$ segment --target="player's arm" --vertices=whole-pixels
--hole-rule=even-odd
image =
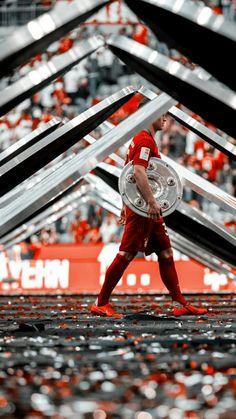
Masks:
[[[149,184],[148,179],[145,168],[144,166],[136,164],[134,164],[134,175],[137,186],[148,205],[148,213],[149,217],[154,218],[154,219],[159,218],[162,216],[161,209],[160,205],[158,204],[153,195],[151,188]]]
[[[119,224],[124,225],[126,224],[126,218],[125,207],[124,204],[121,210],[120,216],[118,220]]]

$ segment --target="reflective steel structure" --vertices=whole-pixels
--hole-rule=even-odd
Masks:
[[[126,142],[127,140],[168,110],[172,106],[176,104],[174,100],[164,93],[144,106],[112,130],[106,134],[99,140],[74,157],[62,167],[47,177],[47,179],[36,185],[34,189],[34,194],[30,191],[26,191],[23,196],[15,200],[15,202],[4,207],[0,223],[0,231],[1,237],[8,233],[42,208],[52,199],[61,194],[79,181],[85,175],[95,168],[98,163],[103,160],[106,156]],[[96,121],[99,115],[94,115]],[[75,125],[72,120],[69,124]]]
[[[84,184],[81,184],[75,191],[71,193],[59,200],[54,204],[42,211],[37,215],[33,217],[29,220],[12,231],[1,239],[1,242],[5,250],[10,248],[14,245],[26,239],[39,231],[47,225],[54,223],[61,218],[66,214],[72,211],[77,208],[78,204],[78,200],[85,197],[88,193],[91,188]]]
[[[31,70],[26,76],[22,77],[17,81],[4,89],[0,97],[0,115],[3,115],[27,98],[30,97],[59,76],[66,72],[99,48],[105,44],[101,37],[93,37],[87,40],[79,42],[67,52],[63,54],[55,56],[49,61],[42,64],[35,69]]]
[[[212,15],[209,9],[183,0],[127,0],[126,3],[139,15],[142,11],[142,19],[150,25],[160,40],[166,41],[169,46],[176,47],[204,68],[193,71],[147,47],[122,36],[111,36],[107,42],[108,47],[130,67],[165,92],[159,96],[144,87],[138,91],[151,101],[114,128],[104,120],[137,92],[137,88],[127,87],[70,121],[62,123],[59,119],[53,120],[45,127],[30,134],[0,154],[0,207],[1,211],[0,228],[1,243],[7,248],[41,228],[44,221],[52,222],[81,203],[92,199],[109,211],[118,214],[121,204],[121,198],[115,191],[122,161],[113,151],[119,147],[161,115],[167,112],[179,122],[231,158],[236,160],[236,147],[228,141],[227,136],[220,136],[174,106],[178,101],[231,136],[236,137],[235,118],[236,94],[228,88],[235,88],[234,68],[230,64],[236,36],[233,25],[225,22],[225,18]],[[217,223],[205,214],[182,202],[177,210],[166,218],[175,247],[209,267],[234,279],[231,268],[236,266],[235,248],[236,238],[234,234]],[[1,74],[5,74],[45,48],[109,2],[105,1],[84,0],[65,6],[59,2],[53,10],[18,30],[2,43],[0,52]],[[55,57],[4,90],[0,99],[0,111],[2,115],[68,70],[74,65],[104,45],[104,38],[94,37],[76,45],[63,55]],[[228,212],[235,215],[236,199],[163,155],[163,163],[172,165],[181,178],[183,185],[189,187]],[[68,155],[49,167],[43,168],[84,137],[89,146],[77,155],[71,149]],[[100,124],[104,136],[97,141],[87,134]],[[110,166],[102,162],[109,154],[119,167]],[[211,74],[225,83],[228,87],[212,80]],[[198,34],[192,38],[185,35],[189,32]],[[92,169],[97,176],[88,174]],[[214,53],[216,44],[218,53]]]
[[[185,112],[175,106],[169,109],[168,114],[174,118],[174,119],[206,141],[213,146],[225,154],[232,159],[236,161],[236,146],[225,138],[219,135],[215,132],[210,129],[193,118]],[[149,89],[143,86],[138,90],[143,96],[151,100],[158,96],[158,95]]]
[[[96,127],[134,95],[135,91],[132,87],[127,87],[105,99],[96,105],[70,121],[43,139],[38,143],[33,144],[17,156],[6,163],[1,167],[0,190],[0,196],[2,196],[24,180],[68,149]]]
[[[179,251],[190,258],[202,264],[207,267],[213,271],[226,275],[229,279],[236,280],[236,276],[233,271],[233,270],[228,264],[222,263],[222,259],[221,259],[206,249],[204,249],[200,246],[172,230],[172,229],[168,228],[168,232],[170,236],[173,248]]]
[[[176,171],[179,175],[183,183],[183,185],[189,187],[200,195],[205,197],[210,201],[215,203],[221,208],[227,211],[233,215],[235,215],[236,211],[236,198],[226,192],[212,183],[181,165],[161,153],[161,156],[165,162],[171,164]]]
[[[235,251],[236,243],[236,236],[224,227],[219,225],[211,219],[211,221],[203,214],[199,214],[199,211],[187,204],[182,202],[178,209],[172,214],[166,218],[166,223],[168,227],[202,248],[202,251],[208,250],[218,258],[236,268],[236,255]],[[228,239],[225,239],[226,235]]]
[[[233,137],[236,137],[236,129],[234,121],[236,108],[236,93],[221,85],[212,81],[200,79],[190,70],[181,64],[165,56],[150,48],[123,36],[115,35],[110,37],[107,41],[109,48],[123,61],[131,68],[155,85],[173,97],[187,107]]]
[[[89,17],[105,5],[110,2],[106,0],[82,0],[78,1],[74,1],[69,4],[59,1],[51,11],[40,16],[36,19],[31,21],[26,25],[16,30],[9,36],[0,42],[0,76],[6,75],[11,70],[18,66],[23,64],[30,58],[46,49],[48,45],[57,40],[63,36],[83,22]]]
[[[188,57],[195,63],[199,64],[224,83],[236,91],[236,83],[233,59],[236,49],[236,26],[233,22],[229,21],[222,15],[217,15],[208,7],[203,4],[187,0],[124,0],[127,4],[153,31],[157,35],[158,39],[167,43],[170,48],[175,48]]]
[[[61,118],[56,117],[47,123],[26,135],[26,136],[19,140],[14,143],[2,152],[0,154],[0,167],[2,166],[10,160],[25,150],[33,144],[39,141],[44,137],[48,135],[56,129],[57,129],[62,122]]]
[[[44,168],[39,171],[28,178],[26,180],[15,187],[1,197],[0,198],[0,207],[3,211],[6,206],[15,201],[18,197],[22,196],[26,191],[30,191],[33,193],[35,186],[43,181],[46,181],[48,176],[55,172],[63,165],[70,161],[76,153],[72,152],[67,156],[62,156],[64,155],[59,156],[58,161],[54,161],[52,162]]]

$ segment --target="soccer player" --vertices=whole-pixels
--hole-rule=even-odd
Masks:
[[[176,316],[185,315],[199,315],[207,313],[207,309],[190,305],[181,292],[173,258],[173,253],[170,241],[162,215],[161,208],[153,195],[146,172],[151,157],[160,157],[157,145],[154,139],[155,134],[158,130],[162,130],[166,121],[166,116],[164,114],[146,129],[142,131],[134,137],[130,144],[125,163],[132,161],[134,168],[134,176],[139,190],[148,204],[148,218],[138,215],[126,206],[123,207],[119,222],[125,226],[124,232],[118,253],[106,272],[104,283],[96,301],[90,308],[92,313],[110,317],[121,318],[122,314],[117,313],[112,307],[109,302],[110,296],[123,274],[125,270],[138,252],[143,252],[147,255],[155,252],[158,257],[161,279],[168,290],[173,301],[172,314]]]

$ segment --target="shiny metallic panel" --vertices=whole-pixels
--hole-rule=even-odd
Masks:
[[[212,253],[202,248],[179,234],[168,228],[168,232],[170,237],[173,248],[179,251],[184,254],[190,258],[202,264],[212,270],[221,274],[225,274],[229,278],[232,280],[236,280],[236,276],[233,272],[230,266],[226,264],[222,260],[218,258]]]
[[[29,224],[29,229],[25,229],[25,231],[17,236],[10,239],[4,245],[4,250],[10,249],[11,247],[24,240],[36,233],[45,227],[45,225],[49,225],[55,222],[69,213],[74,210],[78,209],[80,205],[88,204],[93,201],[94,203],[94,197],[92,197],[90,193],[89,193],[73,201],[69,204],[65,206],[59,211],[56,212],[50,216],[47,216],[47,218],[43,218],[45,212],[40,213],[41,219],[35,224]]]
[[[72,155],[67,156],[63,156],[58,162],[54,162],[48,167],[46,169],[44,168],[11,190],[0,198],[0,203],[1,213],[4,214],[4,207],[5,207],[14,201],[17,197],[22,196],[23,192],[31,190],[32,194],[35,186],[40,183],[57,170],[64,164],[72,159],[72,158],[75,153],[70,154]]]
[[[5,194],[47,164],[72,146],[90,132],[131,98],[137,92],[131,87],[127,87],[112,95],[70,121],[49,135],[44,138],[38,143],[32,145],[17,156],[2,166],[1,170],[0,187],[0,196]]]
[[[83,22],[102,7],[110,2],[106,0],[79,0],[68,4],[58,1],[53,10],[40,16],[36,19],[31,21],[26,25],[16,30],[9,36],[0,42],[0,75],[3,76],[16,67],[25,63],[30,58],[46,49],[52,42],[56,41]]]
[[[194,63],[198,63],[217,78],[236,91],[236,84],[235,71],[233,57],[235,56],[236,44],[236,24],[228,20],[222,15],[216,15],[210,8],[199,2],[176,0],[125,0],[128,6],[145,22],[149,25],[156,35],[158,39],[167,43],[170,48],[175,48],[192,60]]]
[[[34,70],[30,71],[27,75],[21,78],[17,81],[4,89],[0,97],[0,115],[3,115],[20,103],[25,99],[30,97],[52,81],[57,77],[67,71],[82,60],[105,44],[101,37],[93,37],[89,39],[78,43],[67,52],[54,57],[49,61],[39,66]]]
[[[112,153],[108,156],[116,162],[117,166],[121,168],[124,164],[124,160],[115,153]],[[88,135],[84,137],[84,141],[85,140],[90,144],[94,144],[97,140],[90,135]],[[101,128],[102,126],[104,124],[101,124]]]
[[[48,176],[46,180],[35,186],[34,193],[27,191],[13,203],[4,208],[4,215],[0,220],[0,234],[3,236],[34,214],[51,200],[77,183],[84,175],[88,173],[109,154],[118,148],[129,139],[164,113],[172,106],[176,104],[174,100],[164,93],[149,103],[148,103],[97,141],[77,155],[51,175]]]
[[[236,248],[235,244],[236,240],[236,236],[230,231],[217,223],[208,217],[203,213],[200,214],[196,211],[192,212],[193,208],[182,201],[180,205],[176,211],[165,218],[166,225],[179,234],[201,247],[203,252],[206,250],[211,252],[218,258],[236,268]]]
[[[78,208],[78,200],[85,196],[89,196],[92,190],[100,199],[104,201],[107,209],[112,207],[116,208],[116,211],[119,215],[122,204],[122,200],[119,193],[115,191],[99,178],[90,173],[85,176],[81,183],[74,188],[75,190],[57,201],[34,217],[1,238],[1,244],[7,249],[32,235],[37,232],[46,225],[53,223],[69,212],[73,211],[74,209]],[[112,204],[106,201],[112,201]]]
[[[1,197],[0,198],[0,205],[1,213],[4,214],[4,207],[8,205],[12,202],[18,197],[22,195],[26,190],[31,190],[33,194],[34,187],[48,176],[56,171],[63,165],[72,159],[75,154],[73,151],[70,155],[65,157],[63,155],[57,163],[53,162],[53,165],[43,169],[29,178],[13,189]],[[113,159],[117,163],[119,167],[123,167],[124,163],[124,160],[114,153],[111,153],[109,157]],[[90,144],[96,143],[96,139],[91,136],[92,135],[88,135],[83,138]],[[104,163],[100,163],[97,167],[103,167]]]
[[[235,246],[236,246],[236,236],[233,231],[220,224],[214,220],[208,215],[197,208],[193,207],[182,200],[178,208],[178,211],[187,216],[192,220],[197,222],[197,223],[202,225],[208,229],[211,230],[216,233],[223,239],[223,238]],[[236,258],[236,253],[235,256]]]
[[[120,211],[122,207],[122,200],[120,194],[108,185],[107,183],[97,176],[93,174],[90,173],[84,176],[84,180],[90,184],[94,193],[95,191],[104,201],[108,201]],[[108,171],[109,172],[110,172],[111,166],[109,165],[103,165],[103,169]],[[118,168],[119,172],[120,174],[120,170]]]
[[[51,206],[38,214],[38,215],[14,230],[1,239],[1,243],[4,247],[4,251],[10,248],[14,245],[26,239],[44,227],[53,223],[65,215],[78,208],[80,204],[88,203],[86,201],[95,201],[103,208],[118,216],[119,216],[122,205],[122,201],[120,195],[99,178],[91,174],[84,176],[84,180],[89,184],[83,183],[79,188],[79,189],[61,199]]]
[[[115,55],[116,55],[130,67],[162,90],[166,92],[183,104],[233,137],[236,137],[235,113],[236,107],[236,94],[227,88],[214,82],[198,78],[193,72],[177,62],[172,60],[152,49],[128,38],[119,36],[111,36],[107,41],[108,45]]]
[[[217,204],[221,208],[230,213],[234,215],[236,214],[236,198],[226,192],[207,180],[193,172],[166,156],[161,153],[162,159],[167,163],[173,166],[173,167],[179,175],[184,186],[187,186],[202,196]]]
[[[57,118],[54,118],[43,126],[36,129],[27,135],[10,146],[1,153],[0,154],[0,166],[4,165],[4,164],[23,151],[33,143],[34,143],[40,140],[52,132],[57,128],[58,128],[62,121],[61,119],[56,117]]]
[[[183,189],[180,179],[177,173],[170,164],[158,158],[154,157],[150,159],[149,165],[146,171],[148,181],[155,199],[161,206],[163,216],[167,216],[175,210],[179,204],[182,197]],[[133,166],[132,162],[129,162],[122,171],[119,178],[119,190],[125,204],[136,213],[144,217],[148,217],[148,205],[138,188],[133,173]]]
[[[206,141],[210,144],[215,147],[222,152],[232,159],[236,161],[236,146],[231,143],[221,136],[217,134],[191,117],[181,110],[173,106],[168,112],[170,116],[171,116],[176,120]]]
[[[66,214],[78,208],[78,202],[82,197],[87,196],[91,189],[90,185],[82,184],[79,189],[73,192],[37,215],[8,234],[1,239],[1,242],[5,249],[7,249],[31,236],[46,226],[53,223],[62,217]]]
[[[186,113],[174,106],[168,110],[168,114],[174,118],[177,121],[199,136],[206,141],[231,158],[231,159],[236,160],[236,147],[225,138],[217,134],[199,122],[195,119],[191,117]],[[158,96],[157,94],[146,88],[142,86],[139,91],[142,95],[151,100]]]

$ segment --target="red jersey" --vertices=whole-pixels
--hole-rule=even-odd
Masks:
[[[151,157],[156,157],[160,158],[159,151],[154,139],[148,131],[143,130],[134,137],[131,142],[128,150],[126,159],[125,164],[131,161],[133,162],[133,165],[139,165],[143,166],[147,168]]]

